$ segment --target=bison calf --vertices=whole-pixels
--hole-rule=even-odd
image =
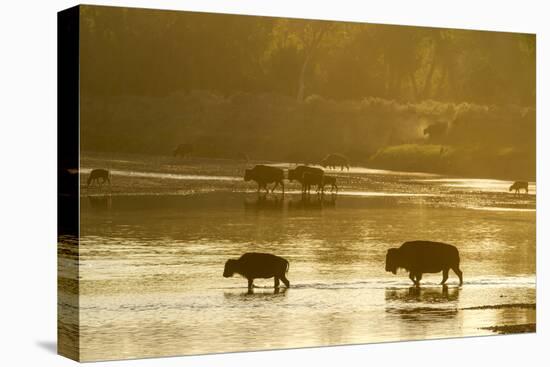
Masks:
[[[448,278],[449,269],[453,270],[459,278],[461,286],[463,283],[462,272],[459,268],[460,259],[458,250],[455,246],[439,242],[423,241],[410,241],[403,244],[398,248],[392,248],[387,251],[385,270],[396,274],[398,268],[402,268],[409,271],[409,277],[418,287],[423,273],[434,273],[443,272],[443,278],[440,284],[444,284]]]
[[[331,192],[338,191],[338,187],[336,183],[336,178],[337,177],[324,175],[322,179],[322,192],[324,192],[325,186],[331,186]]]
[[[287,288],[291,285],[285,275],[289,268],[289,262],[284,258],[270,254],[264,253],[246,253],[238,259],[229,259],[225,264],[223,275],[225,278],[231,277],[236,273],[244,277],[248,280],[248,287],[249,291],[252,291],[254,278],[269,278],[274,277],[274,287],[279,288],[279,279],[283,282]]]

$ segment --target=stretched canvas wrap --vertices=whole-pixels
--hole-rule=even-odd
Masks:
[[[352,344],[532,332],[536,330],[535,35],[526,34],[94,6],[78,6],[58,13],[59,160],[58,179],[58,353],[78,361],[87,361]]]

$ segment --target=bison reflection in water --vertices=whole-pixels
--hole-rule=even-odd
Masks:
[[[112,199],[111,195],[87,195],[91,208],[95,209],[104,210],[111,209],[112,205]]]
[[[245,199],[244,204],[245,210],[259,211],[264,210],[284,210],[284,200],[282,196],[269,197],[266,195],[258,195],[256,199],[251,200]]]
[[[288,210],[297,209],[306,209],[320,210],[324,208],[334,208],[336,205],[336,195],[332,194],[329,196],[322,195],[318,195],[312,198],[312,197],[306,194],[302,194],[300,200],[293,200],[288,202]]]
[[[401,288],[386,288],[385,295],[385,300],[389,302],[402,302],[409,303],[413,302],[434,303],[442,303],[458,301],[460,289],[459,287],[453,287],[449,290],[448,285],[443,285],[443,287],[428,287],[424,288],[416,287],[410,287],[405,289]]]
[[[423,241],[411,241],[405,243],[399,248],[393,248],[388,250],[386,257],[386,263],[385,270],[395,274],[400,267],[409,271],[409,278],[414,282],[416,286],[419,286],[423,273],[434,273],[443,272],[443,278],[440,284],[444,284],[448,278],[450,268],[458,275],[461,286],[463,282],[462,272],[459,268],[460,259],[458,250],[455,246],[439,242]]]
[[[286,296],[287,287],[279,288],[280,287],[271,290],[263,289],[249,290],[245,292],[224,292],[224,298],[228,301],[241,301],[244,299],[251,299],[249,298],[258,299],[269,300],[275,302],[279,301],[283,301]]]
[[[274,287],[279,288],[279,281],[283,282],[287,288],[291,285],[285,275],[289,268],[289,262],[285,259],[275,255],[264,253],[246,253],[238,259],[229,259],[225,264],[223,275],[225,277],[231,277],[236,273],[244,277],[248,280],[248,288],[249,292],[252,292],[254,279],[261,278],[274,278]]]

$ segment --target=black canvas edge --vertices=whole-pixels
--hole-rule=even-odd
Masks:
[[[78,276],[79,232],[79,101],[80,96],[79,69],[80,5],[57,12],[57,174],[57,228],[58,232],[57,257],[58,268],[57,287],[57,348],[58,354],[77,361],[80,361],[79,292]]]

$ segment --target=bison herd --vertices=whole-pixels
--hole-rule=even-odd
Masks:
[[[335,176],[329,176],[324,173],[323,169],[304,165],[300,165],[293,169],[288,170],[287,179],[291,182],[296,181],[301,184],[303,194],[309,194],[312,186],[316,186],[317,193],[324,193],[326,187],[329,186],[332,193],[336,193],[338,189]],[[254,168],[245,170],[244,181],[253,181],[257,183],[258,187],[257,191],[264,190],[268,193],[270,190],[267,185],[274,184],[270,192],[274,192],[279,185],[284,195],[285,189],[284,181],[285,175],[284,170],[278,167],[263,165],[256,165]]]
[[[398,248],[392,248],[387,251],[386,257],[385,270],[396,274],[398,269],[404,269],[409,272],[409,277],[416,287],[420,286],[420,281],[424,273],[437,273],[442,272],[443,278],[440,284],[444,285],[448,278],[450,269],[459,277],[459,285],[463,285],[463,274],[459,267],[460,261],[458,249],[454,246],[446,243],[427,241],[410,241],[404,243]],[[291,284],[286,277],[289,267],[289,262],[284,258],[271,254],[253,252],[244,254],[238,259],[229,259],[225,264],[223,276],[227,278],[237,273],[247,279],[249,292],[252,292],[254,280],[260,278],[274,278],[274,286],[277,290],[281,280],[288,289]]]

